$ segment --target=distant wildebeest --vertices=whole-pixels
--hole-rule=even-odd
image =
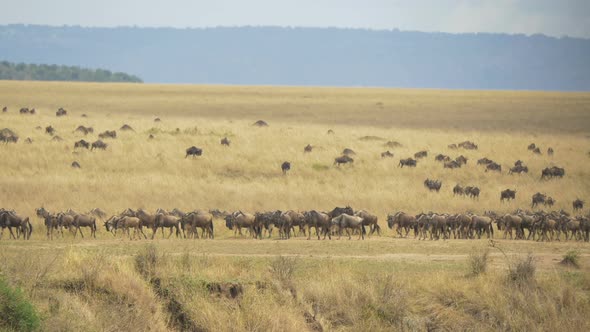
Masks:
[[[552,207],[555,203],[555,201],[552,197],[548,196],[545,200],[543,204],[546,206]]]
[[[576,211],[581,210],[583,209],[584,201],[583,201],[578,198],[579,199],[574,200],[572,204],[573,206],[573,210]]]
[[[415,228],[416,220],[415,216],[408,214],[404,212],[398,212],[393,215],[389,214],[387,217],[388,228],[393,229],[394,225],[398,225],[396,230],[397,234],[401,237],[407,237],[412,228],[416,232]],[[402,235],[401,229],[405,230],[405,235]]]
[[[564,168],[553,166],[554,167],[549,167],[542,170],[541,179],[545,179],[549,178],[558,177],[562,178],[565,174],[565,172]]]
[[[477,162],[478,165],[487,165],[493,163],[493,160],[490,159],[486,157],[479,159]]]
[[[230,146],[230,140],[226,137],[224,137],[224,138],[220,140],[220,144],[226,146]]]
[[[446,162],[443,165],[444,168],[454,169],[457,168],[461,168],[461,163],[458,162],[454,160]]]
[[[122,131],[135,131],[130,125],[126,124],[125,124],[119,129]]]
[[[74,216],[74,220],[72,226],[74,229],[74,237],[76,237],[78,231],[80,233],[83,239],[85,237],[84,236],[82,232],[81,227],[86,227],[90,228],[91,234],[90,236],[96,238],[96,229],[97,231],[96,223],[96,219],[92,216],[80,214],[78,214]]]
[[[0,131],[0,140],[1,142],[10,143],[15,143],[18,141],[18,137],[15,132],[9,129],[10,128],[5,128],[1,130]]]
[[[535,154],[540,154],[538,155],[542,154],[540,149],[541,148],[537,147],[531,151]]]
[[[330,128],[327,132],[327,134],[329,134],[330,135],[336,133],[331,129]]]
[[[524,162],[521,160],[517,160],[514,164],[514,166],[524,166]]]
[[[530,151],[531,151],[537,148],[535,143],[532,143],[528,145],[527,149]]]
[[[20,109],[19,112],[21,114],[29,114],[30,112],[28,108],[27,108],[24,107]]]
[[[348,206],[344,207],[335,207],[334,209],[327,213],[330,217],[331,218],[337,217],[338,216],[344,213],[351,215],[355,214],[354,213],[354,211],[352,207]]]
[[[157,117],[157,118],[154,119],[154,122],[161,122],[161,119]]]
[[[480,190],[478,187],[473,186],[469,186],[465,188],[465,195],[468,195],[469,197],[474,199],[479,198]]]
[[[106,150],[107,146],[107,144],[100,140],[97,140],[91,144],[91,151],[95,149],[99,149]]]
[[[55,131],[55,129],[50,125],[51,126],[47,126],[45,129],[45,133],[49,134],[50,135],[54,135]]]
[[[350,241],[351,237],[350,230],[357,230],[359,233],[359,240],[362,239],[364,240],[364,235],[366,231],[363,224],[363,218],[358,216],[350,215],[344,213],[336,217],[332,218],[331,222],[333,227],[338,227],[339,240],[342,235],[342,230],[345,229]]]
[[[57,111],[56,114],[57,117],[59,117],[67,115],[67,111],[64,109],[60,107]]]
[[[89,149],[91,144],[83,139],[74,143],[74,148],[84,148]]]
[[[448,147],[450,149],[458,149],[458,148],[457,144],[453,143],[451,144],[449,144]]]
[[[498,164],[494,162],[492,162],[486,166],[486,172],[489,171],[496,171],[501,172],[501,165]]]
[[[505,200],[510,201],[508,200],[515,199],[516,194],[516,190],[513,190],[507,189],[502,191],[501,192],[501,202]]]
[[[403,145],[400,143],[396,141],[389,141],[384,144],[385,147],[392,148],[402,147]]]
[[[237,211],[226,216],[225,217],[226,225],[230,230],[234,230],[234,236],[237,236],[238,232],[241,236],[243,235],[241,231],[242,228],[245,228],[249,230],[252,237],[257,237],[258,234],[255,230],[255,219],[256,219],[255,215],[249,213],[245,213],[241,211]]]
[[[71,167],[76,168],[81,168],[80,164],[76,161],[74,161],[73,163],[72,161]]]
[[[381,158],[390,158],[394,157],[394,156],[393,152],[392,154],[389,150],[381,153]]]
[[[453,194],[454,196],[459,195],[464,195],[464,191],[463,187],[462,187],[458,184],[457,183],[455,187],[453,187]]]
[[[265,121],[261,120],[259,120],[254,123],[253,122],[253,126],[263,127],[267,127],[268,125]]]
[[[189,156],[195,157],[197,156],[201,156],[202,154],[202,149],[194,146],[190,146],[192,147],[187,148],[185,158],[186,158]]]
[[[364,226],[369,226],[370,231],[368,235],[369,236],[373,234],[376,231],[379,236],[380,234],[380,227],[378,224],[378,217],[375,215],[367,211],[363,210],[358,210],[360,211],[356,211],[354,215],[362,218],[364,220],[362,221]]]
[[[152,134],[151,133],[148,137],[149,140],[151,140],[155,138],[156,137]]]
[[[412,167],[416,167],[417,163],[418,162],[414,159],[410,158],[405,158],[407,159],[400,159],[399,165],[398,166],[402,168],[405,166]]]
[[[286,161],[284,162],[283,162],[281,166],[281,171],[282,169],[283,174],[287,174],[287,173],[291,168],[291,163],[287,161]]]
[[[539,204],[544,204],[547,197],[545,194],[542,194],[538,192],[532,196],[532,205],[531,205],[533,208]]]
[[[106,130],[105,132],[101,133],[97,136],[102,139],[107,138],[116,138],[117,136],[116,131],[112,130],[113,131]]]
[[[4,113],[8,112],[8,109],[5,105],[2,109],[3,114]]]
[[[309,144],[308,145],[304,147],[304,153],[307,153],[312,152],[313,147]]]
[[[527,166],[519,165],[517,166],[511,167],[509,170],[509,174],[517,173],[519,174],[524,173],[528,173],[528,168]]]
[[[414,154],[414,158],[416,159],[420,159],[426,157],[427,157],[428,153],[427,151],[423,150],[424,151],[420,151]]]
[[[75,130],[74,132],[80,132],[86,135],[89,133],[93,133],[94,131],[95,130],[91,127],[86,127],[82,125],[79,125]]]
[[[439,192],[442,185],[442,182],[437,180],[432,180],[427,178],[424,182],[424,186],[430,190],[428,191],[434,191]]]
[[[348,156],[352,155],[356,155],[356,154],[353,150],[349,148],[345,148],[342,152],[342,154]]]
[[[470,150],[477,150],[478,148],[478,146],[473,142],[467,141],[466,141],[459,143],[458,146],[459,147]]]
[[[335,157],[334,165],[339,166],[342,164],[353,163],[354,161],[354,159],[348,156],[344,155],[336,158]]]
[[[1,230],[0,235],[0,239],[2,238],[5,228],[8,228],[10,233],[11,238],[15,239],[20,238],[20,234],[22,234],[24,240],[29,240],[33,230],[32,224],[30,222],[28,217],[22,217],[18,215],[15,211],[10,211],[0,208],[0,226]],[[17,232],[17,236],[14,235],[12,228],[15,228]]]
[[[554,152],[553,148],[549,147],[547,151],[547,153],[549,156],[553,156]]]
[[[452,159],[448,156],[441,154],[437,154],[439,155],[435,156],[435,160],[438,161],[443,162],[447,162],[451,160]]]
[[[467,158],[462,155],[461,155],[454,160],[460,164],[465,165],[466,165],[466,164],[468,160]]]

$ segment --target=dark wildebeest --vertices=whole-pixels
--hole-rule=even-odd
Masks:
[[[547,151],[547,153],[549,156],[553,156],[554,152],[553,148],[549,147]]]
[[[551,178],[556,177],[562,177],[566,174],[564,168],[554,166],[552,167],[543,169],[542,172],[541,179]]]
[[[536,154],[539,154],[540,156],[541,152],[541,151],[539,147],[536,147],[532,152]]]
[[[161,122],[161,119],[158,117],[154,119],[154,122]]]
[[[266,127],[268,126],[267,122],[266,122],[262,120],[259,120],[252,124],[254,126],[262,127]]]
[[[426,157],[427,157],[428,153],[427,151],[423,150],[424,151],[420,151],[414,154],[414,158],[416,159],[420,159]]]
[[[331,129],[330,128],[327,132],[327,134],[331,135],[329,134],[335,134],[335,132]]]
[[[107,144],[100,140],[97,140],[91,144],[91,151],[96,148],[97,149],[99,149],[106,150],[107,146]]]
[[[520,165],[516,165],[518,166],[511,167],[509,170],[509,174],[517,173],[519,174],[524,173],[528,173],[528,167],[526,166]]]
[[[189,157],[187,156],[192,156],[193,158],[197,156],[201,156],[202,154],[202,149],[198,148],[194,146],[190,146],[192,147],[187,148],[185,158]]]
[[[480,239],[483,232],[487,233],[487,238],[493,238],[493,223],[491,217],[479,216],[473,216],[472,219],[471,228],[469,232],[470,234],[474,231],[477,235]]]
[[[389,151],[383,152],[381,154],[381,158],[390,158],[394,157],[394,154],[392,153],[388,150]]]
[[[286,161],[281,164],[281,169],[283,173],[283,174],[287,174],[287,173],[291,168],[291,163],[287,161]]]
[[[331,219],[340,215],[344,213],[351,215],[355,214],[354,213],[354,211],[351,206],[347,206],[343,208],[341,207],[337,207],[335,208],[331,211],[327,213]]]
[[[74,220],[72,225],[74,228],[74,237],[76,237],[78,231],[79,231],[83,239],[85,237],[84,236],[82,232],[81,227],[89,227],[91,231],[91,237],[92,235],[95,239],[96,237],[96,231],[97,229],[96,224],[96,220],[93,216],[87,215],[79,214],[74,217]]]
[[[72,162],[71,167],[74,168],[81,168],[81,166],[77,161],[73,161],[75,162]]]
[[[393,230],[394,225],[398,225],[396,230],[397,234],[401,237],[407,237],[410,231],[410,229],[414,229],[416,222],[416,218],[412,215],[410,215],[404,212],[398,212],[393,215],[388,215],[387,219],[388,227]],[[401,229],[405,229],[405,235],[402,235]]]
[[[307,211],[303,213],[304,217],[304,221],[307,227],[308,237],[308,241],[311,236],[311,227],[314,227],[316,230],[316,235],[320,241],[320,234],[323,234],[323,240],[327,235],[330,240],[331,238],[331,231],[330,233],[331,225],[331,219],[328,214],[313,210],[311,211]]]
[[[231,144],[230,140],[226,137],[225,136],[222,140],[221,138],[220,144],[226,146],[230,146],[230,142]]]
[[[439,192],[442,185],[442,182],[437,180],[432,180],[427,178],[424,182],[424,186],[428,188],[430,192],[431,191],[434,191]]]
[[[541,203],[545,203],[546,198],[547,198],[545,194],[542,194],[538,192],[532,196],[532,206],[533,208],[536,206]]]
[[[493,163],[493,160],[490,159],[486,157],[479,159],[477,162],[478,165],[487,165]]]
[[[496,171],[501,172],[501,165],[498,164],[494,162],[492,162],[486,166],[486,172],[491,170],[492,171]]]
[[[45,128],[45,133],[49,134],[50,135],[54,135],[55,131],[55,127],[54,129],[51,125]]]
[[[400,159],[399,166],[399,167],[403,168],[405,166],[412,167],[416,167],[417,163],[418,162],[414,159],[410,158],[405,158],[407,159]]]
[[[0,226],[2,229],[0,233],[0,238],[2,238],[5,228],[8,228],[10,233],[11,237],[15,239],[20,238],[20,235],[22,232],[24,240],[29,240],[33,230],[32,224],[30,222],[28,217],[22,217],[18,215],[13,211],[8,211],[0,208]],[[16,228],[17,236],[14,235],[12,228]]]
[[[477,199],[475,198],[479,199],[480,190],[479,188],[474,186],[475,187],[467,187],[465,190],[465,194],[469,196],[470,198]]]
[[[453,143],[451,144],[449,144],[448,147],[450,149],[454,149],[452,150],[458,149],[458,148],[457,144]]]
[[[459,143],[458,146],[459,147],[469,150],[477,150],[478,148],[478,146],[473,142],[467,141],[466,141]]]
[[[467,158],[462,155],[461,155],[454,160],[460,164],[465,165],[466,165],[466,164],[468,160]]]
[[[528,145],[527,149],[530,151],[531,151],[537,148],[535,143],[532,143]]]
[[[83,139],[74,143],[74,148],[84,148],[89,149],[91,144]]]
[[[180,235],[180,218],[172,215],[167,215],[160,213],[161,214],[156,214],[153,226],[152,240],[154,238],[158,228],[162,228],[162,233],[164,228],[169,228],[170,230],[169,234],[167,238],[170,238],[172,234],[174,229],[176,230],[176,237],[178,238]]]
[[[129,125],[125,124],[119,129],[122,131],[136,131]]]
[[[552,207],[555,203],[555,200],[551,197],[550,196],[546,198],[544,203],[542,203],[546,206]]]
[[[454,160],[446,162],[443,165],[444,168],[454,169],[457,168],[461,168],[461,163],[458,162]]]
[[[353,150],[349,148],[345,148],[342,152],[342,154],[348,156],[352,155],[356,155],[356,154]]]
[[[516,190],[513,190],[507,189],[502,191],[501,192],[501,202],[505,200],[510,201],[508,200],[515,199],[516,194]]]
[[[435,156],[435,160],[438,161],[443,162],[447,162],[451,160],[452,159],[448,156],[441,154],[437,154],[439,155]]]
[[[350,215],[344,213],[340,215],[331,219],[331,225],[338,228],[339,240],[342,235],[342,230],[345,229],[350,241],[351,237],[350,230],[359,230],[359,240],[362,239],[364,240],[364,235],[366,232],[365,228],[363,224],[363,218],[358,216]]]
[[[8,112],[8,109],[5,105],[2,109],[3,114],[4,113]]]
[[[308,145],[304,147],[304,153],[307,153],[312,152],[313,147],[309,144]]]
[[[248,228],[252,237],[257,237],[257,233],[254,228],[256,219],[255,215],[249,213],[245,213],[241,211],[237,211],[225,217],[226,225],[230,230],[234,230],[234,236],[237,236],[238,232],[241,236],[243,235],[241,231],[242,228]]]
[[[196,239],[198,236],[197,228],[202,228],[202,238],[209,237],[207,238],[214,239],[213,226],[213,216],[211,213],[204,211],[195,211],[187,214],[181,217],[181,225],[184,231],[188,234],[188,238],[192,237]]]
[[[362,222],[364,226],[369,226],[370,231],[368,235],[369,236],[373,234],[376,230],[378,235],[382,235],[380,233],[380,227],[378,224],[378,218],[376,215],[372,214],[367,211],[363,210],[358,210],[360,211],[356,211],[354,215],[362,218]]]
[[[105,132],[98,134],[99,138],[116,138],[117,134],[116,135],[116,131],[113,130],[113,131],[106,130]]]
[[[58,117],[67,115],[67,111],[64,109],[60,107],[56,112],[56,116],[58,116]]]
[[[27,108],[24,107],[20,109],[19,112],[21,114],[29,114],[30,112],[28,108]]]
[[[344,155],[336,158],[335,157],[334,165],[340,166],[342,164],[353,163],[354,161],[354,159],[348,156]]]
[[[572,203],[573,207],[574,212],[575,211],[582,210],[583,208],[584,202],[582,200],[578,199],[577,199]]]
[[[454,196],[459,195],[464,195],[464,191],[463,187],[462,187],[458,184],[457,183],[455,187],[453,187],[453,194]]]

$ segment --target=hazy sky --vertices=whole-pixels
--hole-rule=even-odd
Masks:
[[[590,0],[369,0],[168,0],[164,1],[144,0],[0,0],[0,24],[22,23],[33,24],[97,26],[161,26],[184,27],[239,26],[247,25],[266,26],[359,27],[364,28],[456,32],[496,32],[532,34],[539,33],[554,36],[569,36],[590,38]]]

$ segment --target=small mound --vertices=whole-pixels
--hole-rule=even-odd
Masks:
[[[134,131],[134,129],[130,126],[126,124],[125,124],[119,129],[122,131]]]
[[[80,164],[76,161],[74,161],[73,163],[72,161],[71,167],[74,168],[81,168]]]
[[[378,136],[363,136],[359,138],[359,140],[364,141],[382,141],[386,139]]]
[[[154,122],[161,122],[161,119],[160,118],[156,118],[155,117]]]
[[[8,128],[3,128],[5,129],[0,130],[0,136],[8,137],[13,136],[17,136],[15,132]]]
[[[384,146],[392,148],[398,147],[402,147],[403,145],[400,143],[396,141],[389,141],[385,143]]]
[[[265,127],[269,126],[266,122],[262,120],[259,120],[252,124],[254,125],[252,126]]]

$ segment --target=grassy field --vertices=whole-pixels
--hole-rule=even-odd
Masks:
[[[590,248],[587,243],[564,242],[540,243],[529,241],[484,240],[423,241],[396,238],[386,227],[386,214],[402,210],[414,214],[428,211],[453,212],[493,210],[503,212],[529,207],[532,194],[543,191],[557,200],[555,208],[571,212],[573,199],[590,200],[589,137],[590,93],[580,93],[206,86],[14,82],[0,82],[0,106],[7,106],[9,111],[0,115],[0,128],[11,128],[21,137],[17,144],[0,145],[0,206],[30,217],[35,228],[31,242],[0,239],[0,306],[3,298],[2,278],[10,288],[20,288],[39,314],[39,330],[160,330],[293,330],[589,330]],[[365,240],[306,241],[302,237],[284,241],[235,238],[222,221],[215,221],[216,240],[132,241],[113,237],[100,226],[97,240],[67,238],[49,241],[33,209],[42,206],[53,212],[71,208],[82,212],[98,206],[112,215],[126,208],[213,209],[249,211],[328,209],[346,204],[378,214],[384,234]],[[108,142],[106,151],[73,150],[74,142],[83,138],[93,142],[103,130],[117,130],[118,138]],[[444,169],[433,157],[438,153],[469,158],[467,165],[457,170]],[[482,191],[478,201],[451,195],[454,184],[477,185]],[[398,168],[398,161],[424,149],[430,153],[415,169]],[[555,165],[567,169],[564,179],[540,181],[541,168]],[[353,167],[331,165],[345,147],[357,151]],[[502,174],[487,172],[474,162],[485,156],[502,164]],[[506,170],[519,158],[528,165],[530,174],[508,175]],[[477,142],[479,150],[449,150],[446,145],[466,140]],[[474,262],[488,250],[487,272],[474,276]],[[441,193],[428,192],[422,184],[427,177],[443,181]],[[579,269],[558,264],[567,253],[578,255]],[[185,148],[194,145],[204,149],[203,157],[185,159]],[[500,190],[517,189],[516,201],[500,203]],[[56,142],[41,130],[51,124],[64,141]],[[96,132],[86,137],[73,131],[79,125],[92,126]],[[543,148],[543,155],[535,155],[525,149],[532,141]],[[38,115],[18,115],[19,107],[36,107]],[[292,162],[292,170],[284,177],[279,167],[284,160]],[[250,126],[259,118],[271,124],[266,129]],[[385,148],[386,141],[399,141],[404,147]],[[54,113],[61,106],[70,113],[58,119]],[[389,149],[396,157],[381,160],[380,153]],[[232,141],[230,148],[218,144],[224,136]],[[132,126],[135,132],[120,132],[123,123]],[[302,153],[308,143],[315,147],[312,153]],[[549,146],[556,150],[552,158],[545,153]],[[529,252],[535,257],[531,264],[524,259]],[[537,268],[532,274],[516,266]],[[81,169],[70,168],[73,161],[81,163]],[[23,143],[28,136],[34,143]]]

